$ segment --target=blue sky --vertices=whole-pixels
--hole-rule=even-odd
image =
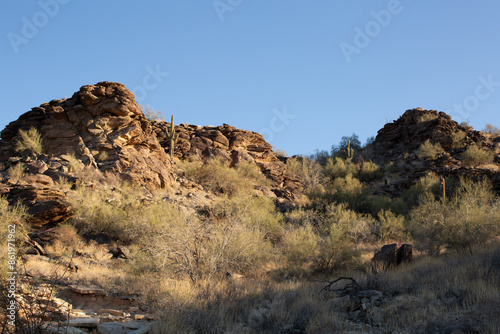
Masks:
[[[0,5],[0,46],[2,61],[0,87],[0,129],[23,113],[44,102],[70,96],[83,85],[106,81],[121,82],[134,92],[140,103],[161,111],[166,118],[175,113],[176,122],[204,125],[220,125],[225,123],[244,129],[260,132],[275,146],[292,154],[311,154],[316,149],[327,150],[343,136],[357,133],[362,141],[373,135],[387,122],[398,118],[406,109],[421,107],[449,112],[458,122],[468,120],[476,129],[482,129],[488,122],[500,127],[500,1],[428,0],[341,1],[313,0],[248,0],[136,1],[54,0],[24,1],[4,0]]]

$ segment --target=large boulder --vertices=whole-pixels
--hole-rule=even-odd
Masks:
[[[51,157],[59,157],[68,153],[73,154],[85,164],[105,172],[116,173],[123,179],[142,184],[151,188],[166,187],[173,179],[170,160],[160,145],[150,123],[143,114],[132,93],[123,84],[111,82],[101,82],[95,85],[84,86],[69,99],[55,100],[45,103],[24,114],[17,120],[11,123],[1,132],[0,151],[0,161],[6,161],[11,157],[18,154],[15,150],[15,144],[20,139],[19,130],[27,130],[32,127],[38,129],[42,136],[44,153]]]
[[[6,189],[8,192],[0,189],[0,195],[5,195],[11,203],[16,203],[20,202],[27,207],[28,216],[27,220],[31,225],[48,227],[57,225],[66,222],[74,213],[72,206],[66,201],[64,192],[53,188],[40,188],[30,185],[16,185]]]

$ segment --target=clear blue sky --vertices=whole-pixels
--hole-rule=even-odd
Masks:
[[[136,93],[141,105],[148,105],[168,116],[175,114],[176,122],[204,125],[218,125],[225,123],[244,129],[262,132],[273,145],[292,154],[310,154],[317,148],[329,150],[343,135],[358,134],[363,142],[387,122],[396,119],[407,109],[417,107],[447,111],[459,122],[467,119],[478,130],[489,122],[500,127],[500,1],[430,0],[339,1],[325,0],[231,0],[99,1],[54,0],[24,1],[4,0],[0,5],[1,51],[0,112],[0,129],[31,108],[44,102],[70,96],[83,85],[106,81],[119,81]]]

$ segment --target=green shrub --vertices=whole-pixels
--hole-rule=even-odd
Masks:
[[[364,201],[366,196],[365,189],[362,183],[356,178],[349,174],[345,177],[341,177],[337,178],[333,181],[332,188],[333,189],[332,196],[333,200],[339,202],[344,203],[348,203],[350,207],[354,209],[362,207]]]
[[[428,160],[434,160],[440,153],[445,152],[439,143],[432,144],[430,141],[431,140],[427,140],[423,143],[422,143],[418,150],[418,156],[422,158],[424,158]]]
[[[19,130],[19,135],[21,138],[17,141],[16,146],[16,152],[30,151],[37,154],[42,154],[43,150],[42,139],[41,135],[37,129],[32,127],[27,131],[23,130]]]
[[[371,182],[377,180],[381,178],[383,174],[380,170],[379,166],[371,161],[363,161],[361,165],[361,169],[359,173],[358,172],[358,177],[361,181],[366,182]]]
[[[466,137],[467,137],[466,133],[460,130],[457,131],[452,133],[452,137],[453,145],[455,148],[460,148],[464,146]]]
[[[386,242],[390,240],[393,241],[400,241],[406,239],[405,226],[405,220],[404,216],[399,216],[390,211],[383,210],[379,212],[378,217],[379,224],[378,229],[378,233],[380,240]]]
[[[437,253],[443,248],[447,248],[460,251],[471,250],[474,246],[482,244],[495,239],[500,235],[500,222],[499,200],[493,195],[490,184],[485,181],[478,182],[462,179],[454,194],[449,201],[438,200],[430,193],[426,193],[421,199],[421,203],[411,211],[410,216],[411,230],[414,237],[421,243],[422,247],[432,253]]]
[[[256,228],[263,232],[266,239],[274,243],[278,243],[282,240],[284,232],[283,221],[283,215],[276,211],[276,207],[273,200],[269,197],[249,196],[242,196],[240,197],[234,197],[220,202],[213,207],[214,215],[219,219],[236,221],[239,223],[252,228]]]
[[[414,185],[408,189],[404,189],[402,196],[404,202],[411,206],[413,206],[417,204],[421,195],[429,193],[436,197],[442,194],[442,180],[439,176],[432,172],[430,172],[425,176],[420,178],[418,182]]]
[[[230,168],[227,163],[217,159],[213,159],[203,164],[196,162],[183,162],[179,164],[184,171],[186,177],[193,180],[197,183],[203,186],[206,190],[226,195],[230,197],[242,194],[253,193],[255,184],[260,186],[268,184],[266,177],[262,174],[257,166],[253,163],[243,163],[238,165],[234,168]]]
[[[461,156],[463,164],[467,166],[478,166],[484,164],[489,164],[493,162],[494,157],[494,153],[488,150],[479,148],[475,143],[467,148],[465,152]]]
[[[333,180],[340,177],[345,177],[349,174],[354,175],[357,173],[356,163],[355,165],[349,158],[345,160],[337,156],[334,161],[332,157],[328,159],[325,167],[325,172],[328,177]]]
[[[292,268],[302,267],[305,264],[310,264],[316,256],[316,252],[318,251],[319,236],[314,231],[312,225],[308,224],[303,224],[305,225],[290,228],[286,231],[284,243],[284,253],[288,261],[288,265]]]

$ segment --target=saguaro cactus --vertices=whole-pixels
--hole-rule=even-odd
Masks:
[[[169,143],[169,154],[171,159],[173,158],[174,150],[174,144],[178,137],[178,134],[175,133],[174,120],[174,115],[171,116],[170,132],[167,126],[166,130],[167,134],[167,139]]]
[[[348,140],[347,155],[347,157],[350,161],[353,158],[354,154],[354,149],[351,149],[350,146],[350,140]]]

